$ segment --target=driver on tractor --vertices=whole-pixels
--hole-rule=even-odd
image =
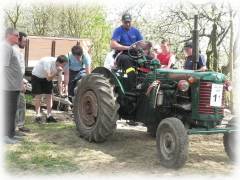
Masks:
[[[113,33],[111,40],[110,47],[115,50],[114,58],[117,57],[116,62],[117,66],[122,68],[124,72],[127,76],[127,90],[134,90],[135,88],[136,77],[135,70],[133,62],[133,58],[131,58],[128,54],[128,50],[132,44],[138,41],[143,40],[143,37],[140,32],[137,28],[131,26],[132,18],[130,14],[126,13],[122,15],[122,25],[116,28]]]

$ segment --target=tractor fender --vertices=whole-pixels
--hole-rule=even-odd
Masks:
[[[117,88],[118,90],[118,94],[121,95],[125,95],[125,91],[120,81],[116,75],[114,74],[116,73],[114,73],[108,69],[104,67],[99,67],[95,68],[92,72],[92,73],[96,73],[101,74],[105,77],[109,79],[110,79],[111,83],[116,84],[114,85],[119,88]]]

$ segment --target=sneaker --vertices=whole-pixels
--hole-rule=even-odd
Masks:
[[[20,131],[16,131],[15,134],[17,136],[26,136],[26,134]]]
[[[24,127],[19,127],[18,129],[20,130],[18,131],[25,132],[30,132],[30,129],[23,126]]]
[[[49,123],[53,122],[57,122],[57,121],[54,117],[50,116],[45,120]]]
[[[23,137],[21,136],[16,135],[12,138],[15,140],[19,141],[23,140]]]
[[[39,116],[35,118],[35,121],[38,123],[42,123],[42,120],[40,116]]]
[[[4,139],[4,143],[7,144],[16,144],[20,142],[14,138],[11,138],[7,136],[5,136]]]

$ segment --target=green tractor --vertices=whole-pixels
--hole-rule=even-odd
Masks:
[[[135,58],[137,75],[136,84],[136,90],[129,92],[125,89],[126,78],[122,69],[109,70],[103,67],[98,67],[90,74],[85,76],[79,81],[75,89],[74,108],[74,118],[76,125],[81,137],[89,141],[99,142],[103,142],[113,133],[116,126],[116,121],[120,119],[125,119],[144,123],[148,131],[151,135],[156,137],[157,150],[160,163],[164,167],[177,169],[183,166],[187,160],[188,152],[188,135],[195,134],[205,134],[224,133],[223,140],[224,147],[227,154],[231,159],[235,159],[234,136],[236,130],[233,120],[223,126],[224,91],[229,90],[230,88],[223,74],[214,72],[201,72],[190,70],[166,69],[161,69],[158,61],[153,59],[149,60],[145,57],[141,42],[134,43],[128,52],[131,57]]]

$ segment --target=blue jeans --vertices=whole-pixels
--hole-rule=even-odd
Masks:
[[[70,96],[74,96],[74,90],[78,81],[79,80],[84,76],[86,75],[85,69],[81,69],[80,71],[75,71],[69,70],[69,83],[68,87],[69,85],[68,93]]]
[[[26,103],[25,94],[21,92],[18,99],[17,109],[16,116],[15,121],[16,119],[16,126],[19,127],[19,128],[24,126],[25,118],[26,107]]]

